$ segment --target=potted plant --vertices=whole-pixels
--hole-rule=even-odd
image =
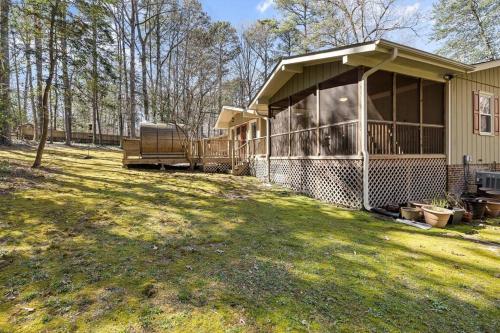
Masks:
[[[431,205],[421,206],[424,214],[425,222],[433,227],[444,228],[448,222],[453,213],[451,210],[444,208]]]

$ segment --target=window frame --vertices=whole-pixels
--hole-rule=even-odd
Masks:
[[[479,135],[486,136],[495,136],[494,129],[494,94],[484,91],[479,91],[478,95],[479,95],[478,105],[479,111]],[[481,99],[482,97],[490,99],[489,100],[489,105],[490,113],[488,114],[482,112],[481,103]],[[482,122],[483,116],[485,116],[489,117],[490,126],[490,130],[491,131],[487,132],[482,131]]]

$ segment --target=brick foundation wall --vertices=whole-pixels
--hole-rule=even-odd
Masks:
[[[468,180],[468,184],[466,185],[464,177],[464,164],[459,164],[457,165],[448,165],[448,184],[447,188],[448,192],[453,193],[459,195],[464,192],[476,192],[475,177],[477,171],[485,171],[492,170],[492,164],[473,164],[469,165],[469,171],[467,175]],[[500,171],[500,164],[497,163],[496,167],[496,171]]]

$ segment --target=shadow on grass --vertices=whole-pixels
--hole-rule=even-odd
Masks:
[[[12,326],[81,329],[103,327],[110,321],[125,329],[135,323],[147,331],[197,327],[208,330],[214,328],[269,331],[281,329],[323,331],[347,330],[464,331],[495,331],[498,327],[495,295],[481,283],[473,284],[459,278],[465,275],[480,280],[498,273],[493,254],[489,257],[483,249],[476,252],[477,258],[486,258],[488,265],[467,259],[468,254],[477,250],[466,241],[446,238],[439,242],[442,233],[419,231],[395,224],[375,221],[368,214],[338,209],[277,189],[265,189],[252,179],[178,172],[132,171],[124,180],[118,180],[114,171],[101,171],[97,158],[85,167],[98,175],[79,174],[78,168],[63,168],[57,176],[45,180],[49,191],[19,192],[0,199],[0,212],[3,216],[0,232],[2,245],[16,250],[8,254],[13,261],[0,272],[0,285],[5,301],[0,307]],[[399,234],[417,238],[417,245],[394,239]],[[38,309],[34,313],[18,310],[31,304]],[[228,193],[246,193],[243,198],[233,199]],[[443,246],[443,251],[433,251],[432,246]]]

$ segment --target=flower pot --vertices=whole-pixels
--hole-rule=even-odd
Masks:
[[[487,201],[482,199],[465,199],[464,201],[466,205],[467,210],[471,212],[472,214],[472,219],[476,220],[477,219],[482,219],[484,215],[486,207]]]
[[[500,201],[491,200],[487,200],[486,209],[486,216],[493,218],[499,217],[500,215]]]
[[[421,213],[421,215],[423,215],[422,206],[431,204],[425,200],[420,202],[414,201],[408,203],[413,207],[418,209]]]
[[[466,211],[463,216],[463,221],[467,223],[471,223],[472,221],[472,213],[467,211]]]
[[[420,220],[422,216],[422,212],[420,208],[410,207],[401,207],[401,214],[402,218],[409,220],[415,221],[419,221]]]
[[[457,224],[461,222],[463,218],[466,211],[464,210],[466,209],[458,208],[453,208],[452,211],[453,211],[453,215],[450,218],[449,223],[453,224]]]
[[[453,211],[444,208],[428,205],[424,206],[421,206],[424,214],[425,222],[433,227],[444,228],[448,222],[450,217],[453,213]]]

